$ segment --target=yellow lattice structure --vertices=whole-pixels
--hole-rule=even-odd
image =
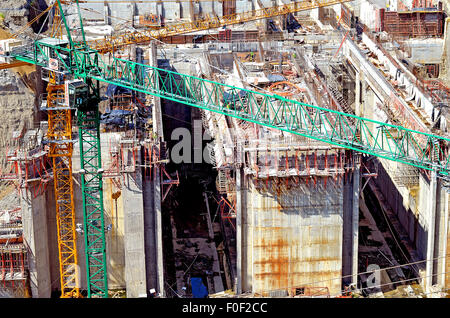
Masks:
[[[64,85],[58,85],[58,79],[59,74],[55,72],[50,72],[49,77],[49,83],[47,87],[48,129],[47,136],[50,143],[49,157],[51,157],[53,162],[55,199],[56,203],[56,216],[60,272],[61,298],[77,297],[81,297],[79,286],[79,269],[77,255],[75,221],[75,214],[73,192],[72,169],[72,155],[73,149],[72,136],[71,113],[69,105],[65,105],[65,90]],[[60,24],[59,10],[56,9],[52,29],[52,35],[58,38],[62,38],[62,32]]]
[[[75,222],[75,215],[73,195],[72,166],[72,137],[71,114],[70,109],[64,109],[64,93],[64,85],[57,85],[50,83],[47,88],[48,95],[47,100],[47,104],[49,116],[48,120],[49,126],[47,135],[50,142],[50,149],[49,156],[53,159],[54,182],[56,209],[56,214],[59,256],[61,291],[61,297],[80,297],[79,284],[79,272],[77,256]],[[55,107],[57,110],[50,110]]]
[[[308,0],[304,1],[294,2],[277,6],[273,6],[266,8],[221,16],[209,16],[203,19],[190,22],[184,22],[166,26],[156,30],[150,30],[139,32],[130,32],[121,35],[106,37],[103,39],[89,41],[89,47],[97,50],[101,53],[111,52],[115,49],[123,47],[132,44],[146,43],[152,40],[166,37],[222,27],[271,17],[308,10],[316,8],[339,4],[351,1],[352,0]]]

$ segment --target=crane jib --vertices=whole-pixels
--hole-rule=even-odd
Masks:
[[[449,174],[450,160],[447,149],[450,139],[443,137],[337,111],[288,99],[277,95],[272,95],[232,86],[197,77],[113,57],[110,63],[105,63],[99,53],[82,44],[73,49],[47,44],[43,41],[36,41],[33,60],[29,55],[15,54],[15,58],[43,66],[47,64],[51,55],[60,62],[61,72],[73,73],[76,78],[92,79],[128,88],[133,90],[167,99],[277,129],[390,160],[429,170],[436,170],[438,174],[445,176]],[[70,57],[64,60],[63,56]]]

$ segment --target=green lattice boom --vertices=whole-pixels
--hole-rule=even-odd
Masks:
[[[99,171],[101,168],[99,121],[98,105],[95,109],[79,109],[77,118],[79,130],[80,158],[81,172],[81,184],[83,196],[84,230],[88,293],[89,299],[93,296],[106,298],[108,294],[107,275],[105,229],[104,225],[103,202],[102,175]]]
[[[58,49],[71,57],[69,62],[64,64],[68,71],[78,78],[98,80],[185,104],[292,133],[364,153],[429,170],[435,170],[438,174],[447,176],[449,172],[449,159],[447,146],[450,139],[443,137],[365,118],[291,100],[282,97],[231,86],[200,78],[117,58],[113,58],[111,64],[105,64],[97,52],[86,47],[71,49]],[[33,51],[40,52],[34,56],[20,54],[15,56],[18,60],[31,61],[35,64],[46,66],[49,59],[37,48]]]

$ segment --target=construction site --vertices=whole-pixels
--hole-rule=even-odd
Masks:
[[[4,0],[0,2],[0,142],[0,298],[446,298],[450,297],[449,206],[450,182],[450,135],[446,124],[450,117],[450,0],[166,0]]]

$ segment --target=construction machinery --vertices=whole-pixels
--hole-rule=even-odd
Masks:
[[[206,18],[197,20],[190,22],[185,22],[168,25],[159,29],[136,32],[107,37],[103,39],[91,41],[88,43],[91,48],[96,50],[101,53],[106,53],[131,44],[140,44],[147,43],[153,40],[171,36],[183,34],[216,28],[274,17],[287,14],[292,13],[349,2],[351,0],[316,0],[314,1],[308,1],[294,2],[282,5],[268,7],[250,11],[221,16],[209,16]]]
[[[186,24],[150,31],[140,36],[136,34],[119,36],[91,43],[85,40],[82,19],[77,1],[81,39],[75,40],[65,17],[63,4],[74,4],[68,1],[56,0],[61,19],[67,34],[67,40],[55,37],[41,38],[28,45],[12,47],[4,53],[10,63],[23,62],[39,66],[50,71],[51,83],[49,90],[48,107],[53,113],[49,115],[49,141],[54,159],[55,179],[68,180],[72,172],[70,156],[72,144],[70,110],[76,110],[79,133],[84,221],[84,234],[86,246],[88,297],[107,297],[105,238],[103,211],[99,121],[100,82],[112,84],[136,91],[222,114],[360,152],[422,168],[435,171],[441,176],[448,176],[450,171],[450,159],[447,150],[450,139],[340,112],[291,100],[275,94],[267,94],[227,85],[118,58],[113,56],[107,64],[103,59],[101,53],[130,44],[143,43],[157,38],[254,20],[344,2],[335,0],[296,3],[263,9],[242,14]],[[80,293],[76,281],[77,260],[73,258],[67,267],[64,262],[61,268],[62,297],[79,297]],[[63,214],[70,221],[63,225],[68,237],[59,236],[60,255],[65,255],[61,248],[66,245],[64,238],[72,239],[75,234],[73,223],[74,213],[73,202],[69,207],[71,184],[67,183],[64,194],[57,202],[68,209]],[[55,181],[55,193],[64,188]],[[76,246],[69,252],[76,255]],[[63,282],[71,283],[63,286]]]
[[[72,159],[73,147],[72,130],[71,107],[65,103],[65,89],[64,78],[61,74],[57,62],[53,60],[46,68],[43,68],[43,72],[49,75],[44,77],[48,80],[47,91],[47,107],[49,127],[47,133],[47,137],[49,145],[49,156],[52,160],[54,176],[54,187],[56,207],[56,216],[60,274],[61,298],[77,297],[81,296],[79,285],[79,270],[75,226],[75,215],[72,174]],[[61,18],[63,18],[58,10],[55,13],[54,22],[51,32],[51,38],[47,39],[47,43],[59,43],[64,46],[68,43],[62,39],[62,30],[60,26]]]

